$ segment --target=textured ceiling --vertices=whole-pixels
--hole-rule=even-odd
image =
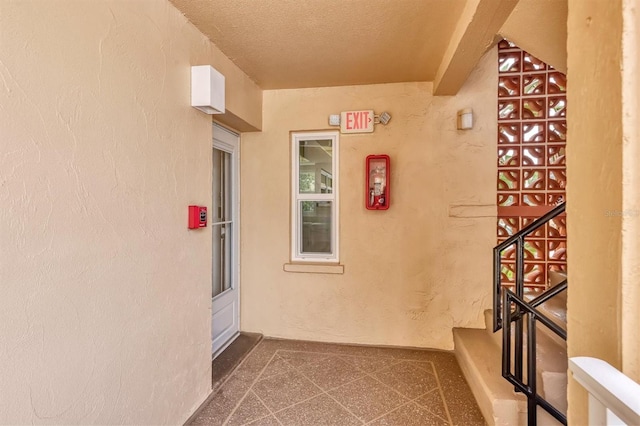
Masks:
[[[315,87],[433,80],[465,2],[460,0],[170,0],[203,33],[263,89]]]

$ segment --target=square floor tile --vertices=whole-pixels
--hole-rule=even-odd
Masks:
[[[291,372],[258,381],[252,388],[255,393],[264,403],[267,407],[273,411],[278,411],[285,408],[321,393],[321,390],[315,385],[299,373],[295,372]]]
[[[410,402],[374,421],[368,424],[374,426],[416,426],[449,425],[449,423],[432,414],[423,408],[412,402]]]
[[[297,370],[303,374],[322,389],[326,391],[337,387],[363,376],[365,373],[349,363],[336,356],[329,356],[323,359],[305,364]]]
[[[322,394],[312,399],[296,405],[274,414],[284,426],[304,426],[333,425],[347,426],[354,425],[360,425],[363,423],[342,407],[326,394]]]
[[[416,398],[438,387],[436,379],[433,374],[428,372],[422,367],[410,362],[400,362],[374,374],[379,380],[411,399]]]
[[[366,376],[362,378],[333,390],[328,393],[337,400],[337,401],[363,421],[368,421],[380,416],[394,409],[407,402],[408,399],[400,395],[395,391],[377,380],[369,376]]]
[[[283,359],[277,354],[266,367],[259,377],[259,379],[264,379],[281,374],[287,373],[292,371],[295,369],[288,362]]]

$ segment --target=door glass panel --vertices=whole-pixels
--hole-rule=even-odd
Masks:
[[[213,202],[212,222],[217,224],[212,225],[212,297],[219,295],[232,287],[232,252],[231,248],[233,232],[231,196],[232,192],[231,167],[231,153],[213,148],[213,175],[212,184],[213,192],[212,196]]]
[[[331,239],[332,235],[331,229],[332,223],[332,201],[300,201],[300,207],[303,219],[301,236],[302,240],[302,253],[332,253],[332,243]]]
[[[232,216],[231,207],[231,154],[214,148],[213,153],[213,209],[212,218],[213,222],[221,222],[231,220]]]
[[[213,235],[213,275],[212,279],[213,285],[212,298],[231,288],[231,272],[232,258],[231,253],[232,231],[232,224],[225,224],[223,225],[215,225],[212,227]]]
[[[332,193],[332,178],[333,174],[332,165],[332,140],[305,140],[299,142],[299,193]]]

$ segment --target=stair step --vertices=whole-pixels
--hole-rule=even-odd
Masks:
[[[512,386],[501,376],[501,349],[487,334],[486,330],[480,329],[465,329],[457,328],[453,330],[456,356],[466,379],[487,422],[490,425],[519,425],[520,412],[526,412],[526,398],[521,394],[515,393]]]

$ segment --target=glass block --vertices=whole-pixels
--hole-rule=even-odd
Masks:
[[[497,189],[502,191],[507,190],[518,190],[520,186],[520,170],[499,170],[498,175],[498,184]]]
[[[524,169],[523,172],[522,185],[523,189],[537,189],[541,190],[545,189],[545,184],[546,176],[545,169]]]
[[[500,76],[498,84],[498,97],[520,96],[520,76],[516,75],[517,76]]]
[[[522,119],[541,119],[545,118],[546,106],[546,98],[526,98],[522,100]]]
[[[498,103],[498,115],[499,119],[520,119],[520,100],[518,99],[513,100],[501,99]]]
[[[546,257],[546,246],[544,240],[525,240],[524,247],[524,251],[525,259],[536,260],[544,260]]]
[[[566,262],[549,262],[548,265],[548,269],[552,271],[562,272],[566,272]]]
[[[523,142],[546,142],[546,133],[545,131],[546,125],[544,122],[529,122],[522,124],[523,128]]]
[[[544,166],[546,158],[546,154],[545,145],[525,145],[522,150],[522,164],[525,166]]]
[[[504,217],[500,216],[502,217],[498,217],[497,230],[497,234],[498,238],[503,238],[505,239],[515,234],[519,229],[519,217]]]
[[[512,72],[521,72],[521,67],[522,61],[521,59],[522,55],[522,51],[504,51],[499,53],[499,73]]]
[[[525,283],[533,283],[537,284],[546,285],[546,265],[543,263],[538,263],[526,262],[524,269],[524,279]]]
[[[520,195],[512,193],[497,193],[497,205],[500,207],[504,207],[515,206],[520,205]]]
[[[547,228],[547,234],[549,238],[565,238],[567,234],[566,233],[566,216],[559,216],[548,222]]]
[[[501,281],[504,282],[514,282],[515,280],[515,263],[503,262],[501,265]]]
[[[546,231],[546,225],[544,225],[539,228],[530,234],[527,238],[536,239],[544,239]],[[522,217],[522,228],[523,228],[529,225],[537,219],[539,218],[537,217]]]
[[[547,189],[552,190],[564,190],[566,187],[566,169],[562,168],[563,169],[547,169]]]
[[[509,49],[516,48],[517,46],[509,41],[505,39],[502,39],[498,44],[498,48],[501,49]]]
[[[522,205],[531,206],[543,206],[547,205],[547,199],[546,194],[542,193],[522,193]]]
[[[498,123],[498,144],[505,144],[514,143],[516,144],[520,143],[520,123]]]
[[[498,166],[501,167],[509,166],[510,167],[516,167],[520,166],[520,147],[516,146],[499,146],[498,151]]]
[[[566,117],[566,96],[560,97],[549,97],[549,109],[548,113],[550,118]]]
[[[566,164],[566,149],[565,145],[550,145],[547,147],[548,159],[548,165],[553,166],[558,166]]]
[[[567,129],[567,125],[566,120],[562,120],[558,121],[550,121],[548,127],[548,134],[549,142],[562,142],[566,141]]]
[[[548,205],[550,205],[554,206],[562,203],[565,202],[566,196],[566,195],[563,190],[562,192],[550,193],[549,193],[547,198],[548,200]]]
[[[524,95],[545,94],[546,74],[531,74],[529,75],[524,75],[522,79],[522,92]]]
[[[566,260],[566,241],[562,240],[550,240],[547,242],[548,246],[548,256],[549,260],[553,260],[558,261]]]
[[[552,72],[548,74],[548,86],[547,93],[551,94],[564,93],[566,92],[566,88],[567,84],[566,76],[562,73],[558,72]]]
[[[525,72],[543,70],[547,69],[547,65],[543,62],[527,52],[523,52],[523,71]]]

